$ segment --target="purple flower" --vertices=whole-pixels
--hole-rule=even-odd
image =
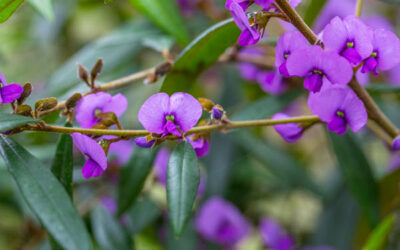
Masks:
[[[352,131],[355,132],[359,131],[367,122],[368,116],[363,103],[349,87],[345,86],[331,86],[323,89],[321,92],[314,94],[310,94],[308,101],[308,105],[314,115],[319,116],[322,121],[328,123],[328,129],[338,134],[344,134],[347,130],[347,125],[349,125]]]
[[[397,65],[389,71],[388,72],[388,76],[390,83],[391,84],[395,86],[399,86],[400,84],[400,64]]]
[[[284,77],[288,77],[290,76],[287,70],[286,63],[288,58],[289,58],[293,51],[304,48],[308,47],[308,43],[307,41],[301,33],[297,31],[292,31],[294,32],[289,32],[282,34],[278,40],[277,45],[275,51],[275,66],[280,69],[279,70],[280,74],[284,76]]]
[[[264,218],[261,222],[259,228],[261,235],[262,241],[264,245],[267,249],[278,250],[290,250],[295,248],[295,242],[293,238],[291,238],[279,224],[278,222],[271,218]]]
[[[320,46],[314,45],[306,48],[297,50],[293,52],[287,61],[287,69],[290,75],[305,77],[304,84],[305,88],[313,92],[317,92],[321,89],[324,76],[333,84],[340,84],[345,85],[351,80],[353,73],[352,67],[347,60],[332,51],[324,51]]]
[[[112,97],[109,93],[100,92],[99,93],[91,94],[84,97],[79,101],[76,107],[76,119],[82,128],[90,128],[96,125],[99,121],[95,114],[102,113],[112,112],[118,117],[123,114],[127,107],[128,103],[126,97],[121,94],[118,94]]]
[[[378,74],[378,69],[383,70],[389,70],[396,66],[400,61],[400,41],[396,35],[393,32],[382,29],[376,29],[373,34],[373,41],[372,39],[373,50],[371,54],[368,58],[364,60],[363,66],[361,70],[362,73],[371,72],[371,70],[374,74]]]
[[[249,233],[250,227],[248,221],[243,217],[238,209],[230,203],[218,197],[213,197],[206,201],[199,210],[196,219],[196,229],[205,239],[226,246],[232,246],[244,238]]]
[[[146,130],[152,133],[161,134],[163,137],[168,134],[173,134],[177,136],[181,136],[181,131],[186,132],[196,125],[202,114],[202,108],[199,102],[192,96],[188,94],[179,92],[174,94],[170,97],[165,93],[159,93],[154,95],[147,99],[140,109],[138,116],[140,122]]]
[[[0,73],[0,103],[11,103],[17,99],[19,98],[23,91],[23,87],[15,83],[7,85],[6,79],[3,74]]]
[[[363,18],[362,19],[366,25],[374,29],[383,29],[388,30],[393,32],[394,31],[394,27],[393,26],[385,17],[378,15],[372,15],[374,16],[370,16]]]
[[[201,158],[208,154],[210,147],[209,140],[200,136],[193,140],[193,137],[190,138],[189,136],[188,141],[191,144],[195,151],[198,158]]]
[[[399,136],[395,138],[392,143],[392,149],[393,151],[397,151],[400,150],[400,138]]]
[[[167,168],[169,157],[171,153],[167,148],[161,148],[157,153],[157,155],[154,161],[154,167],[155,175],[157,179],[158,182],[164,186],[166,185],[167,175]]]
[[[274,95],[280,94],[286,91],[287,89],[287,84],[285,80],[282,76],[278,71],[274,72],[266,71],[261,71],[263,72],[259,72],[257,79],[260,86],[265,92]]]
[[[231,11],[234,20],[236,24],[242,32],[240,36],[238,41],[239,45],[243,46],[247,46],[256,44],[259,40],[261,36],[258,32],[258,30],[257,25],[250,26],[249,20],[245,12],[245,9],[243,9],[243,3],[246,3],[246,1],[231,0],[233,1],[227,0],[226,5],[227,9]]]
[[[315,30],[318,31],[322,30],[332,19],[333,18],[337,16],[341,18],[343,18],[349,15],[353,14],[356,2],[355,0],[329,0],[327,4],[324,7],[320,14],[315,23]]]
[[[155,141],[154,140],[148,141],[147,141],[146,137],[137,137],[139,138],[135,138],[134,141],[136,145],[142,148],[150,148],[154,145]]]
[[[215,106],[212,108],[211,115],[212,119],[219,120],[223,117],[224,113],[224,111],[219,108]]]
[[[114,215],[116,213],[117,209],[117,205],[116,201],[112,198],[108,196],[104,196],[100,198],[102,206],[111,214]]]
[[[329,24],[324,28],[323,33],[323,41],[326,47],[336,52],[346,58],[351,64],[356,65],[362,62],[362,60],[370,56],[372,52],[372,43],[371,43],[373,35],[372,30],[363,23],[358,17],[354,16],[348,16],[343,20],[338,17],[333,18]]]
[[[111,156],[116,156],[117,161],[118,159],[118,164],[122,165],[126,163],[130,158],[133,152],[133,149],[134,145],[131,141],[125,140],[120,140],[120,141],[112,143],[111,144],[108,151],[108,155]]]
[[[239,64],[239,71],[241,75],[245,80],[254,82],[257,81],[257,77],[259,72],[260,72],[260,68],[256,65],[251,63],[243,62]],[[255,46],[251,47],[246,47],[239,51],[239,58],[240,56],[253,57],[260,57],[264,56],[264,49],[258,46]]]
[[[301,124],[295,123],[287,123],[289,124],[284,124],[274,125],[274,129],[278,132],[285,141],[291,143],[298,141],[301,138],[304,131],[303,127],[299,125]],[[278,119],[287,119],[291,117],[283,113],[277,113],[271,118],[275,120]]]
[[[106,170],[107,166],[107,158],[105,153],[103,149],[96,141],[85,135],[78,133],[72,133],[71,135],[73,139],[74,144],[84,156],[87,160],[82,169],[82,173],[85,178],[96,177],[102,174]]]

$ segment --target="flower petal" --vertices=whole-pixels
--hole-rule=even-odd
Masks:
[[[345,24],[342,20],[341,18],[336,16],[336,17],[332,19],[328,25],[324,28],[322,38],[325,46],[331,50],[336,51],[334,52],[340,53],[344,48],[349,38],[348,32]]]
[[[85,178],[96,177],[102,174],[104,171],[101,166],[91,159],[88,159],[84,165],[82,169],[82,174],[84,177]]]
[[[99,122],[95,116],[95,112],[98,108],[102,113],[104,106],[113,98],[110,94],[102,92],[98,92],[100,93],[91,94],[84,97],[79,101],[76,107],[76,114],[75,118],[82,128],[91,128]]]
[[[304,128],[300,127],[298,123],[291,123],[287,124],[284,124],[274,125],[274,129],[279,133],[284,140],[289,143],[292,143],[297,141],[302,137],[303,129]],[[278,119],[286,119],[291,117],[283,113],[277,113],[271,118],[275,120]]]
[[[308,47],[308,42],[300,32],[296,31],[291,31],[293,32],[289,32],[282,34],[278,40],[277,45],[275,50],[276,58],[275,63],[276,67],[280,67],[287,59],[284,55],[289,55],[295,50]]]
[[[321,58],[321,69],[328,79],[332,84],[342,84],[344,85],[349,83],[353,75],[353,71],[352,67],[348,61],[334,52],[330,51],[326,51]]]
[[[4,85],[1,89],[1,95],[2,103],[10,103],[14,101],[20,97],[24,89],[23,88],[23,87],[18,84],[13,83],[13,84],[8,85]]]
[[[400,41],[398,37],[392,32],[386,30],[380,29],[374,30],[374,41],[373,39],[374,49],[377,53],[378,68],[382,70],[388,70],[400,63]]]
[[[189,94],[180,92],[173,94],[170,98],[170,113],[175,116],[174,122],[178,125],[183,132],[190,130],[194,126],[195,126],[202,115],[202,108],[198,100]]]
[[[7,84],[5,76],[1,73],[0,74],[0,83],[2,83],[4,87],[4,85],[8,85]]]
[[[343,104],[342,109],[343,109],[346,116],[346,120],[350,127],[353,132],[356,132],[366,125],[368,119],[368,115],[364,105],[363,103],[357,96],[350,88],[347,88],[347,95],[344,100],[342,106]]]
[[[160,134],[164,132],[163,129],[165,122],[165,116],[169,111],[169,107],[170,99],[167,93],[159,93],[152,96],[146,100],[140,109],[138,114],[138,118],[143,127],[148,131],[154,133]]]
[[[316,45],[314,45],[306,48],[295,50],[288,59],[286,66],[288,71],[290,75],[295,76],[299,76],[303,77],[308,75],[313,69],[319,66],[320,57],[322,57],[323,51],[321,47]]]
[[[119,117],[120,116],[124,113],[127,108],[128,104],[128,102],[127,98],[123,95],[119,93],[119,94],[114,95],[104,107],[102,110],[102,112],[106,113],[107,112],[112,112]]]
[[[105,170],[107,167],[107,159],[105,153],[103,149],[96,141],[85,135],[78,133],[72,133],[71,135],[73,139],[74,144],[80,151],[85,157],[87,157],[92,160],[99,165],[101,169]]]
[[[361,21],[361,19],[353,15],[352,15],[345,18],[344,21],[345,22],[349,32],[352,36],[354,41],[354,47],[363,60],[364,59],[370,56],[372,52],[373,48],[372,44],[373,34],[372,30],[366,25]]]
[[[254,30],[251,28],[249,29],[243,30],[239,38],[238,42],[240,46],[248,46],[256,44],[259,40],[260,39],[260,35]]]
[[[339,86],[325,86],[325,88],[319,92],[314,94],[310,93],[308,101],[308,105],[312,113],[313,114],[319,116],[322,121],[326,122],[330,122],[335,115],[337,111],[341,106],[348,92],[343,87]]]

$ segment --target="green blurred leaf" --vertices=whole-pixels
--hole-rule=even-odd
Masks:
[[[166,32],[176,38],[178,42],[182,45],[186,45],[190,39],[180,12],[178,8],[177,4],[175,0],[129,0],[132,5],[141,12],[143,13],[157,25],[161,28]]]
[[[151,170],[153,161],[157,150],[144,149],[137,146],[134,151],[133,155],[126,165],[120,170],[120,179],[118,189],[118,215],[120,215],[130,208],[136,200],[142,189],[146,179]]]
[[[391,3],[400,4],[400,0],[380,0],[388,3]]]
[[[386,84],[371,84],[365,87],[369,93],[373,94],[388,93],[392,93],[399,94],[400,92],[400,87]]]
[[[2,23],[6,21],[12,14],[23,2],[23,0],[4,0],[0,1],[0,23]]]
[[[52,164],[51,169],[55,177],[59,180],[66,190],[70,197],[72,197],[73,172],[73,144],[72,137],[68,134],[61,134],[58,141],[56,151],[55,157]],[[72,123],[67,122],[64,127],[72,127]]]
[[[327,0],[311,0],[310,3],[309,3],[304,16],[304,21],[305,21],[307,25],[311,27],[318,16],[327,2]]]
[[[112,33],[97,40],[87,45],[79,51],[54,73],[51,77],[48,85],[51,96],[57,96],[63,94],[68,90],[76,85],[80,84],[85,85],[77,78],[77,63],[80,63],[90,70],[99,58],[103,58],[104,64],[102,73],[99,77],[100,79],[105,75],[109,74],[122,65],[130,61],[140,50],[144,39],[152,39],[157,40],[160,35],[160,31],[147,23],[142,21],[136,21],[125,25]]]
[[[132,208],[127,211],[128,221],[128,226],[132,234],[137,234],[141,232],[144,228],[154,221],[157,217],[161,215],[161,209],[153,202],[149,198],[145,198],[137,201],[132,207]]]
[[[34,123],[40,121],[29,117],[18,115],[6,113],[0,113],[0,132],[4,132],[11,129],[28,124],[29,123]]]
[[[340,170],[344,177],[346,183],[355,197],[359,204],[362,212],[365,216],[371,228],[373,228],[379,223],[380,219],[379,214],[380,210],[379,201],[379,189],[372,172],[371,167],[361,148],[352,136],[348,133],[345,135],[340,135],[329,133],[332,144],[338,163]]]
[[[181,53],[175,62],[171,71],[167,75],[162,86],[161,91],[171,94],[180,91],[188,92],[194,84],[195,80],[198,75],[217,61],[221,54],[223,54],[227,48],[233,45],[238,39],[240,32],[232,18],[221,22],[213,26],[205,31],[189,44]]]
[[[394,224],[396,216],[393,214],[386,217],[372,232],[368,238],[367,242],[363,248],[363,250],[370,250],[385,249],[386,243],[387,245],[388,238]]]
[[[167,197],[170,220],[175,235],[178,236],[182,233],[191,215],[193,204],[195,200],[200,180],[200,171],[198,165],[198,160],[195,152],[193,148],[189,143],[185,141],[178,144],[173,151],[169,159],[167,173]]]
[[[51,21],[54,20],[54,11],[53,7],[52,0],[28,0],[28,4],[29,2],[42,16]]]
[[[192,220],[191,220],[185,228],[179,238],[177,238],[174,234],[172,229],[170,227],[168,230],[167,239],[166,250],[180,250],[197,249],[198,245],[198,241],[196,231],[194,230],[195,226]]]
[[[92,249],[88,233],[87,232],[85,226],[66,191],[53,175],[51,171],[22,147],[13,141],[2,135],[0,137],[0,152],[6,164],[9,171],[12,175],[18,186],[26,202],[35,213],[43,225],[48,231],[57,241],[62,246],[66,249],[77,250],[81,250]]]
[[[97,206],[91,213],[91,220],[93,233],[97,243],[100,245],[101,249],[108,250],[128,250],[132,249],[133,244],[129,235],[116,219],[107,211],[101,206]]]

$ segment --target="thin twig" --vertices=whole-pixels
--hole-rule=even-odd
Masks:
[[[355,15],[358,17],[360,17],[362,12],[363,0],[357,0],[356,8],[355,11]]]

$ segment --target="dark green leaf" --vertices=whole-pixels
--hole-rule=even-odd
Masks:
[[[53,7],[52,0],[28,0],[28,4],[29,3],[44,17],[51,21],[54,19],[54,11]]]
[[[20,5],[22,4],[23,0],[3,0],[1,1],[0,2],[0,23],[5,22]]]
[[[68,134],[61,134],[57,145],[55,157],[52,164],[51,170],[55,176],[61,183],[64,187],[69,195],[72,197],[73,171],[73,144],[72,137]],[[72,127],[72,123],[67,122],[64,127]]]
[[[56,239],[58,243],[66,249],[77,250],[81,250],[92,249],[89,237],[84,224],[80,218],[67,193],[48,168],[42,165],[40,161],[34,157],[22,147],[13,141],[2,135],[0,137],[0,152],[9,170],[17,184],[26,202],[35,213],[49,233]]]
[[[367,91],[372,94],[387,93],[392,93],[399,94],[400,92],[400,87],[386,84],[371,84],[367,86],[366,87]]]
[[[396,218],[397,217],[393,214],[386,217],[372,232],[368,238],[367,242],[363,248],[363,250],[368,250],[385,249],[386,243],[387,245],[388,238],[394,224]]]
[[[174,234],[172,228],[169,228],[168,233],[167,243],[166,250],[181,250],[196,249],[198,246],[198,241],[196,232],[194,229],[195,225],[194,225],[193,221],[189,221],[188,226],[184,228],[184,229],[182,233],[178,239]]]
[[[388,3],[391,3],[400,4],[400,0],[381,0]]]
[[[197,76],[206,69],[216,62],[222,53],[236,42],[239,36],[240,32],[233,20],[229,19],[219,23],[213,26],[204,32],[187,46],[179,56],[174,64],[173,68],[167,75],[162,86],[161,91],[171,94],[180,91],[188,92],[193,85]]]
[[[159,207],[153,202],[149,199],[145,198],[141,200],[136,201],[132,208],[127,211],[128,219],[128,226],[132,234],[136,234],[140,233],[143,229],[155,220],[161,213],[161,211]]]
[[[120,215],[130,208],[136,200],[142,189],[146,179],[151,170],[156,150],[145,149],[136,147],[132,157],[126,165],[121,169],[120,180],[118,190],[118,215]]]
[[[107,250],[128,250],[132,249],[132,242],[130,236],[120,224],[110,213],[100,206],[97,206],[91,213],[91,220],[93,233],[97,243],[99,244],[102,249]]]
[[[0,113],[0,132],[4,132],[11,129],[28,124],[29,123],[34,123],[39,121],[35,119],[33,119],[29,117],[18,115],[6,113]]]
[[[145,14],[150,19],[161,28],[168,33],[177,39],[180,44],[185,45],[189,42],[189,37],[186,28],[175,0],[130,0],[131,4],[137,9]]]
[[[353,136],[348,133],[345,135],[340,136],[332,133],[329,133],[330,137],[337,160],[341,171],[347,184],[358,202],[362,212],[365,216],[371,228],[375,227],[379,222],[379,191],[378,186],[372,172],[370,165],[365,156],[362,150],[353,137]]]
[[[327,2],[327,0],[311,0],[310,3],[309,3],[304,16],[304,21],[305,21],[307,25],[311,27],[323,8]]]
[[[180,235],[184,229],[191,215],[193,204],[195,200],[200,180],[200,173],[198,165],[198,160],[195,152],[192,146],[187,142],[182,142],[176,146],[169,159],[167,173],[167,197],[170,219],[173,230],[176,236]]]

